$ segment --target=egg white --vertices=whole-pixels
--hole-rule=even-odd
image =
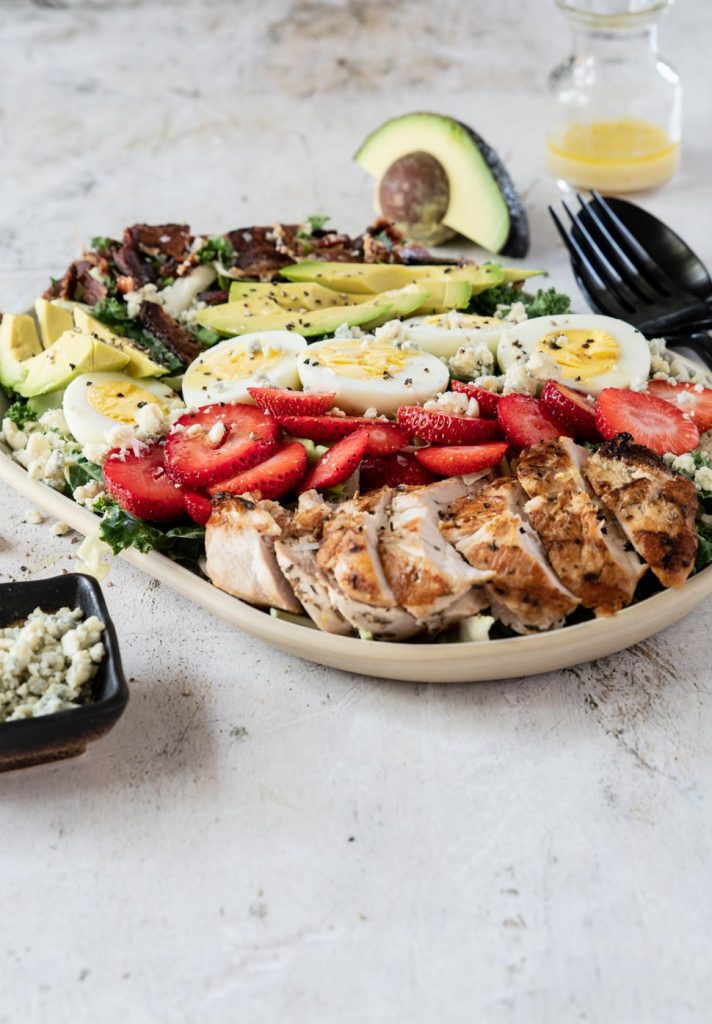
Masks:
[[[362,341],[347,339],[330,339],[312,344],[298,358],[298,371],[304,390],[320,393],[335,392],[335,406],[349,413],[361,414],[371,407],[382,414],[394,414],[400,405],[424,402],[447,388],[449,377],[448,367],[438,357],[415,346],[399,349],[394,346],[384,346],[367,337]],[[360,379],[350,376],[346,365],[342,371],[318,364],[319,351],[327,347],[348,352],[355,347],[366,352],[376,348],[390,349],[403,366],[390,372],[388,377],[376,376]]]
[[[155,397],[155,401],[165,409],[171,409],[183,405],[178,395],[171,388],[157,380],[146,378],[137,379],[122,373],[108,372],[97,372],[78,375],[65,389],[63,400],[63,414],[70,432],[78,442],[84,446],[103,444],[109,431],[125,422],[120,416],[114,417],[95,408],[90,401],[91,389],[93,385],[103,386],[114,385],[127,389],[136,389]],[[128,400],[122,410],[121,399],[115,399],[116,411],[125,413],[125,419],[129,419]]]
[[[631,325],[615,318],[590,314],[573,314],[559,316],[534,318],[515,325],[508,326],[501,338],[497,348],[497,359],[503,372],[515,365],[524,365],[536,351],[540,341],[545,337],[570,330],[604,332],[612,337],[618,345],[618,359],[605,371],[586,379],[562,372],[561,367],[552,365],[552,370],[563,383],[583,392],[596,395],[605,387],[625,388],[630,386],[635,379],[648,379],[651,360],[649,346],[643,335]],[[550,354],[544,354],[542,360],[550,361]]]
[[[496,354],[498,342],[506,325],[503,320],[450,311],[444,314],[433,314],[411,318],[404,321],[405,337],[419,345],[423,350],[445,359],[450,358],[463,346],[478,342],[485,342],[492,353]]]
[[[182,391],[185,402],[190,407],[198,407],[215,402],[237,402],[254,404],[247,388],[265,386],[283,388],[295,388],[299,386],[299,376],[297,370],[297,356],[307,345],[305,338],[287,331],[268,331],[268,332],[245,334],[240,337],[227,339],[208,349],[190,364],[183,378]],[[263,350],[282,351],[281,356],[268,364],[261,364],[257,346],[261,346]],[[240,363],[237,368],[225,365],[231,357]],[[254,362],[254,369],[250,369],[249,362]],[[250,359],[250,353],[254,353],[254,359]]]

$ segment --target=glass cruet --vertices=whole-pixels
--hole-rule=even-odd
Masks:
[[[669,178],[680,165],[681,87],[677,73],[659,57],[657,42],[658,23],[674,0],[555,0],[572,27],[573,53],[553,70],[549,79],[549,111],[547,141],[547,161],[550,171],[565,184],[581,188],[594,188],[606,193],[628,192],[655,187]]]

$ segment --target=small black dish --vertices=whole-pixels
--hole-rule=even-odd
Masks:
[[[107,652],[92,683],[93,702],[89,704],[39,717],[0,723],[0,772],[76,756],[84,752],[88,744],[106,734],[121,716],[128,702],[128,689],[122,670],[117,638],[99,584],[91,577],[79,574],[69,574],[40,580],[0,584],[0,627],[5,627],[24,619],[37,607],[51,613],[62,607],[81,608],[85,617],[96,615],[106,626],[101,637]]]

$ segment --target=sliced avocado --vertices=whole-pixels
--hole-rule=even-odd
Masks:
[[[151,360],[146,353],[133,344],[131,340],[114,332],[106,325],[88,313],[86,309],[76,305],[73,311],[74,324],[79,331],[90,334],[124,353],[128,358],[125,368],[125,372],[132,376],[138,377],[161,376],[168,372],[166,367]]]
[[[471,282],[454,280],[435,280],[426,278],[418,282],[417,287],[428,292],[429,297],[427,301],[418,308],[418,312],[424,314],[443,313],[453,309],[466,309],[472,296],[473,290]]]
[[[316,310],[333,306],[342,306],[351,304],[356,300],[351,294],[336,291],[317,283],[266,283],[235,281],[230,286],[229,302],[241,302],[251,309],[253,302],[258,307],[254,309],[255,315],[265,315],[259,311],[259,303],[271,303],[283,309],[298,311]]]
[[[305,261],[281,269],[280,273],[291,280],[307,282],[316,281],[329,287],[354,294],[375,295],[412,284],[425,287],[425,281],[465,281],[471,283],[473,295],[504,282],[503,270],[495,264],[455,266],[439,265],[408,266],[396,264],[373,264]]]
[[[368,136],[353,159],[379,183],[395,162],[411,154],[427,154],[441,165],[448,180],[449,190],[447,206],[442,216],[442,223],[492,252],[519,257],[526,255],[529,245],[529,231],[525,209],[509,175],[497,154],[478,134],[459,121],[434,113],[418,112],[390,119]],[[381,213],[377,187],[376,209]]]
[[[27,364],[30,359],[42,352],[42,347],[38,338],[35,323],[32,317],[26,314],[4,314],[0,322],[0,384],[14,390],[27,374]]]
[[[35,309],[40,331],[40,335],[43,347],[47,348],[52,344],[67,330],[71,330],[74,325],[73,317],[70,311],[54,302],[39,297],[35,303]]]
[[[123,369],[130,358],[123,352],[86,333],[72,330],[65,332],[53,345],[26,361],[26,376],[15,388],[23,397],[33,397],[63,388],[79,374],[97,370],[106,371]]]
[[[64,394],[64,389],[60,389],[33,397],[28,399],[27,405],[33,412],[37,418],[47,411],[61,408]]]
[[[502,267],[501,269],[504,276],[504,282],[507,283],[519,282],[537,276],[547,275],[547,271],[538,269],[528,269],[513,267]]]

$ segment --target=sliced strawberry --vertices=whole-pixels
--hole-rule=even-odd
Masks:
[[[164,465],[164,450],[161,444],[152,444],[136,454],[115,449],[109,452],[103,466],[107,492],[127,511],[140,518],[155,521],[172,521],[181,518],[185,512],[183,493],[167,474]]]
[[[571,436],[580,441],[595,441],[599,439],[595,418],[595,403],[587,401],[586,396],[554,380],[549,380],[544,387],[541,396],[541,401],[552,419],[559,424],[567,436]]]
[[[383,456],[369,456],[361,463],[359,482],[361,492],[365,493],[386,486],[394,487],[402,485],[420,486],[434,482],[435,478],[431,472],[422,465],[413,453],[404,452]]]
[[[334,444],[309,471],[301,484],[300,493],[313,488],[324,489],[335,486],[345,481],[357,469],[368,450],[368,431],[364,430],[352,433]]]
[[[712,388],[703,388],[691,382],[680,382],[673,384],[665,380],[652,380],[648,385],[647,391],[656,397],[674,404],[684,413],[689,415],[700,431],[704,432],[712,428]]]
[[[532,396],[521,394],[511,394],[502,397],[497,410],[498,421],[507,439],[513,447],[520,450],[531,446],[542,440],[554,440],[563,434],[568,436],[568,432],[558,425],[549,415],[542,403]]]
[[[607,440],[623,432],[630,434],[637,443],[643,445],[660,454],[669,452],[678,455],[693,450],[699,442],[699,432],[695,423],[670,403],[650,393],[611,388],[605,388],[598,397],[596,408],[596,423],[601,436]]]
[[[248,388],[249,393],[259,407],[264,411],[276,416],[285,415],[321,415],[334,407],[335,393],[324,394],[310,393],[288,389],[270,388]]]
[[[202,526],[206,525],[212,512],[212,504],[210,498],[200,492],[194,491],[185,491],[184,494],[185,507],[188,513],[195,522]]]
[[[475,444],[497,438],[501,436],[497,423],[489,420],[445,413],[432,409],[428,409],[418,406],[401,406],[397,413],[397,423],[411,434],[431,443],[452,444]]]
[[[450,386],[452,391],[466,394],[469,398],[475,398],[479,405],[480,415],[484,418],[495,419],[496,417],[498,404],[502,396],[498,393],[477,387],[473,384],[456,380],[451,380]]]
[[[386,420],[373,419],[366,417],[336,416],[323,415],[315,416],[289,416],[279,415],[277,418],[285,431],[295,437],[310,439],[317,443],[330,443],[338,440],[357,430],[370,426],[375,423],[388,424]]]
[[[209,485],[227,478],[264,460],[277,448],[282,431],[275,419],[252,405],[218,403],[201,408],[195,412],[182,415],[167,437],[165,449],[165,465],[171,477],[183,485],[193,488]]]
[[[453,476],[467,474],[498,465],[506,453],[508,446],[507,442],[494,442],[487,444],[472,446],[427,447],[415,452],[415,458],[431,472],[440,476]]]
[[[367,446],[367,453],[374,456],[383,456],[397,452],[407,446],[410,440],[408,432],[395,424],[382,421],[372,421],[370,425],[363,428],[368,435]]]
[[[259,464],[228,479],[220,482],[210,487],[210,494],[227,492],[240,494],[259,491],[262,497],[268,499],[276,499],[293,490],[303,477],[306,471],[308,462],[306,449],[298,440],[286,444],[273,455]]]

